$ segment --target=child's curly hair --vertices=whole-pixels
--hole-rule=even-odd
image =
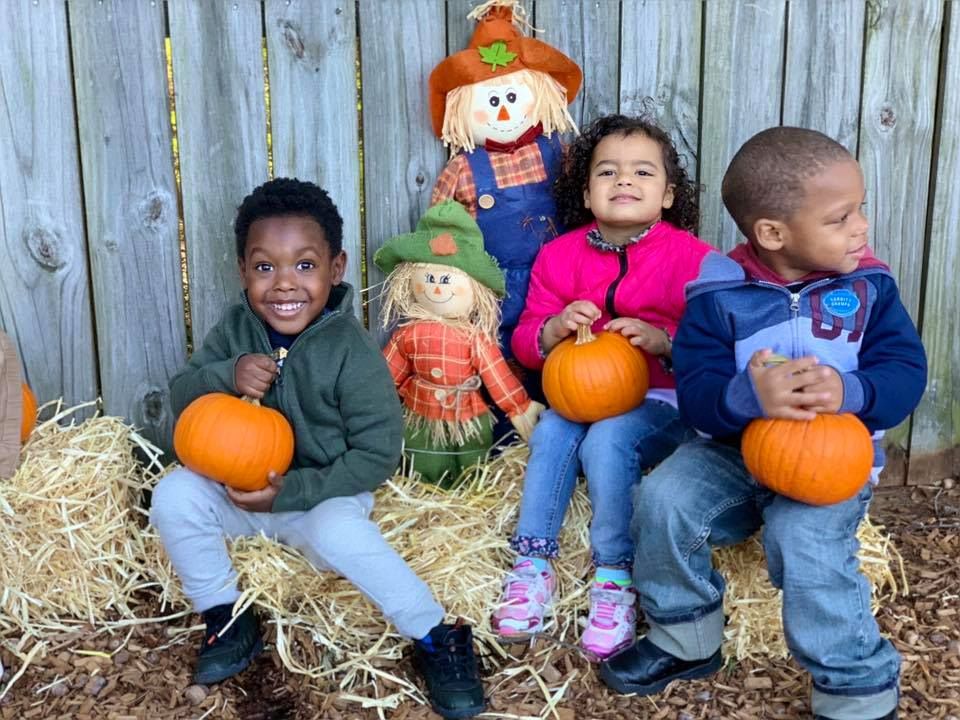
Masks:
[[[598,117],[572,142],[567,151],[560,174],[553,187],[559,218],[570,229],[579,227],[593,221],[594,216],[584,205],[583,193],[588,184],[591,160],[595,148],[604,137],[613,134],[630,135],[640,133],[660,144],[668,183],[674,185],[674,200],[671,207],[663,211],[663,218],[677,227],[692,233],[697,233],[699,219],[698,186],[691,180],[670,136],[653,121],[644,117],[632,117],[616,114]]]

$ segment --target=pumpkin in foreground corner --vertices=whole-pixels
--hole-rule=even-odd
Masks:
[[[267,486],[269,471],[281,475],[287,471],[293,458],[294,436],[291,426],[284,416],[276,410],[261,406],[258,400],[237,397],[222,393],[212,393],[196,398],[181,414],[174,430],[174,449],[181,462],[192,471],[240,491],[257,491]]]
[[[857,417],[851,414],[820,414],[812,421],[761,418],[754,420],[748,425],[742,437],[741,448],[746,467],[759,483],[773,491],[797,501],[813,505],[827,505],[845,501],[855,496],[868,482],[874,459],[874,450],[870,432]]]
[[[547,356],[542,373],[543,390],[550,407],[563,417],[574,422],[589,423],[623,414],[638,407],[643,401],[649,387],[649,370],[643,354],[619,333],[604,331],[594,335],[588,325],[580,325],[576,337],[568,337],[556,345]]]

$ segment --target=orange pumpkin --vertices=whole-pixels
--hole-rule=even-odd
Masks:
[[[21,445],[26,442],[36,424],[38,403],[34,394],[27,384],[21,383],[22,399],[22,405],[21,424],[20,439]]]
[[[643,354],[619,333],[603,331],[594,336],[588,325],[580,325],[576,337],[569,337],[556,345],[546,359],[542,375],[543,389],[550,407],[563,417],[574,422],[593,422],[625,413],[639,406],[643,401],[649,386],[649,371]]]
[[[870,433],[860,420],[852,414],[821,414],[811,421],[780,419],[758,419],[751,422],[743,434],[741,446],[746,467],[759,483],[773,491],[798,501],[813,505],[826,505],[845,501],[856,495],[869,479],[874,457],[874,451]]]
[[[178,457],[185,466],[197,473],[242,491],[262,490],[268,483],[268,473],[272,471],[281,476],[289,467],[293,457],[294,437],[290,424],[280,412],[260,405],[259,401],[220,393],[212,393],[197,398],[181,414],[174,430],[174,448]]]

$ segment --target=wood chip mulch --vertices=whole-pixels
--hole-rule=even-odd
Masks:
[[[59,639],[59,649],[32,663],[0,704],[0,719],[148,720],[344,720],[361,719],[422,720],[438,718],[428,708],[407,701],[395,709],[360,706],[361,687],[348,697],[338,691],[335,680],[325,684],[286,673],[274,651],[267,652],[244,674],[214,687],[191,685],[190,676],[200,632],[181,632],[189,625],[182,621],[178,624],[147,624],[118,635],[76,634]],[[874,499],[870,517],[887,528],[903,557],[910,593],[883,607],[877,619],[903,655],[900,717],[911,720],[960,720],[960,489],[952,479],[931,486],[881,489]],[[610,692],[600,683],[595,670],[573,647],[555,650],[540,674],[552,694],[565,687],[553,713],[546,715],[561,720],[744,720],[809,718],[809,678],[793,660],[733,663],[710,680],[676,684],[653,698],[622,697]],[[517,661],[487,678],[491,712],[482,717],[539,718],[544,711],[544,691],[522,667],[531,661],[542,667],[541,647],[512,647]],[[0,686],[5,686],[20,665],[16,658],[4,651],[2,659],[7,672]],[[408,658],[403,660],[398,672],[413,677]]]

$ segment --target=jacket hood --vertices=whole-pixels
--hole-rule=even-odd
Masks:
[[[705,292],[737,286],[759,281],[782,286],[792,284],[764,265],[750,243],[741,243],[726,255],[712,253],[704,258],[699,277],[686,286],[686,299]],[[890,274],[889,267],[879,259],[867,247],[867,252],[861,260],[857,269],[846,275],[855,276],[876,273]],[[794,282],[806,282],[838,276],[838,273],[817,271],[808,274]]]

